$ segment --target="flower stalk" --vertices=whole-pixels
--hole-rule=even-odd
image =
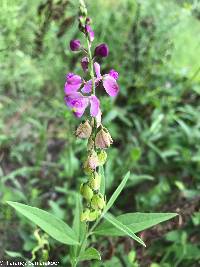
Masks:
[[[117,83],[118,73],[113,69],[107,74],[102,75],[100,65],[97,61],[99,57],[104,58],[109,55],[109,49],[107,44],[103,43],[93,49],[92,46],[94,38],[94,32],[91,26],[91,20],[87,15],[87,9],[83,0],[80,0],[79,21],[79,30],[83,33],[86,40],[86,47],[84,47],[78,39],[72,40],[70,42],[70,49],[74,52],[83,53],[84,55],[81,61],[81,65],[84,73],[89,76],[89,80],[85,80],[80,76],[69,72],[66,76],[66,81],[64,89],[65,95],[65,103],[73,112],[76,117],[81,118],[84,114],[88,106],[90,106],[90,114],[85,122],[82,122],[76,130],[76,137],[83,139],[88,139],[86,159],[83,165],[84,172],[87,176],[87,181],[80,186],[80,192],[84,200],[84,209],[81,215],[81,221],[90,222],[97,221],[100,217],[105,206],[105,196],[101,194],[100,190],[101,182],[101,177],[98,173],[99,166],[103,166],[106,162],[107,158],[107,153],[104,151],[111,145],[113,141],[109,132],[102,124],[100,102],[96,94],[100,85],[102,84],[107,94],[112,97],[116,97],[119,91],[119,87]]]

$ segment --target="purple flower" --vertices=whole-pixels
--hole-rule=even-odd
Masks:
[[[95,117],[99,114],[99,110],[100,102],[98,98],[94,95],[88,96],[84,96],[80,93],[76,92],[75,93],[65,96],[65,102],[67,106],[71,109],[76,117],[81,118],[84,113],[89,104],[90,104],[90,112],[91,116]]]
[[[114,97],[118,94],[119,90],[119,87],[116,81],[117,77],[118,79],[118,74],[115,70],[111,70],[109,73],[102,76],[100,72],[100,66],[97,62],[94,63],[94,67],[97,78],[95,78],[95,86],[96,88],[101,81],[103,84],[103,86],[108,95],[112,96],[110,97]],[[92,90],[92,80],[90,80],[86,82],[83,87],[82,90],[83,93],[90,93]]]
[[[68,73],[66,76],[66,81],[64,90],[66,95],[70,95],[69,94],[77,92],[80,87],[81,87],[82,83],[82,78],[78,75],[73,74],[75,73]]]
[[[88,34],[90,41],[91,43],[94,39],[94,32],[91,27],[90,25],[86,25],[85,28],[87,34]]]
[[[87,72],[88,70],[89,61],[88,57],[84,57],[83,59],[82,57],[81,64],[82,68],[84,72]]]
[[[74,39],[76,40],[71,40],[70,43],[70,48],[72,51],[76,51],[80,50],[81,45],[80,40]]]
[[[107,45],[108,44],[103,43],[99,45],[95,48],[95,50],[94,55],[96,56],[103,57],[107,57],[109,53],[109,49]]]

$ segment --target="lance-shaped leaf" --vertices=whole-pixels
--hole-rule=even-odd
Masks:
[[[123,231],[123,235],[127,235],[129,236],[144,246],[146,246],[144,242],[137,236],[136,236],[130,228],[125,225],[115,218],[112,214],[108,213],[104,215],[104,218],[109,222],[116,228],[120,230],[122,233]]]
[[[103,213],[106,213],[112,206],[119,195],[123,189],[126,184],[127,181],[130,175],[130,172],[128,172],[123,179],[113,194],[109,200],[105,208]]]
[[[64,222],[55,216],[43,210],[23,204],[15,202],[8,201],[7,203],[11,206],[17,211],[23,215],[31,221],[37,225],[54,239],[61,242],[61,243],[70,245],[74,245],[78,244],[78,239],[74,231]]]
[[[117,219],[120,222],[131,229],[133,233],[136,233],[142,231],[155,225],[170,219],[178,215],[175,213],[140,213],[136,212],[138,213],[128,213],[118,216]],[[98,235],[119,236],[123,236],[124,232],[119,229],[118,229],[108,222],[103,222],[95,229],[94,233]]]

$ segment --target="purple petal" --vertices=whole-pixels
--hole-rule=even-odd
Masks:
[[[96,116],[97,128],[101,125],[101,121],[102,113],[100,109],[100,107],[97,115],[98,116]]]
[[[113,69],[111,69],[109,73],[109,75],[115,79],[116,80],[117,80],[119,76],[118,72]]]
[[[92,80],[90,80],[86,82],[83,87],[81,91],[84,93],[90,93],[92,90]]]
[[[96,62],[95,61],[94,66],[95,72],[98,79],[101,79],[102,77],[100,71],[100,65]]]
[[[82,83],[82,78],[78,75],[72,74],[74,73],[69,73],[66,77],[66,82],[72,85],[78,85]]]
[[[103,85],[105,89],[109,96],[110,95],[111,97],[115,97],[117,95],[119,91],[119,87],[116,81],[113,77],[109,75],[105,75],[103,78]]]
[[[78,75],[76,75],[72,73],[68,73],[66,77],[66,81],[64,91],[66,95],[74,93],[81,87],[82,81],[81,77]]]
[[[87,33],[88,33],[90,41],[91,43],[94,39],[94,31],[92,31],[92,29],[90,25],[86,25],[86,27],[85,28]]]
[[[90,31],[89,33],[90,41],[93,42],[95,34],[94,35],[94,31]]]
[[[92,95],[92,97],[91,95],[89,99],[90,101],[91,106],[90,108],[90,112],[91,116],[96,117],[98,115],[99,111],[100,102],[98,98],[94,95]]]
[[[75,116],[77,117],[81,117],[85,111],[85,110],[89,103],[88,98],[83,96],[81,93],[75,93],[70,95],[69,95],[65,97],[65,102],[67,106],[73,110]]]

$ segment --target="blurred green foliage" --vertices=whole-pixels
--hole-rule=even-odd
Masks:
[[[143,212],[156,211],[172,211],[181,213],[179,222],[159,226],[153,230],[144,231],[142,235],[148,246],[145,251],[134,244],[128,239],[105,239],[93,240],[96,247],[100,246],[105,252],[103,256],[105,264],[93,263],[92,266],[135,266],[169,267],[173,266],[190,267],[200,265],[199,199],[200,181],[200,44],[200,1],[112,0],[106,0],[88,1],[89,13],[92,17],[95,34],[95,44],[102,42],[108,43],[110,50],[109,58],[102,62],[103,72],[113,68],[120,73],[119,81],[121,93],[114,102],[104,95],[101,96],[104,122],[115,140],[113,147],[109,150],[109,159],[105,171],[108,196],[112,193],[127,170],[131,170],[132,176],[125,190],[114,209],[116,214],[135,210]],[[19,0],[2,0],[0,11],[0,143],[0,197],[1,201],[0,224],[0,259],[20,256],[31,259],[31,253],[38,244],[34,236],[35,227],[30,228],[23,216],[19,220],[9,207],[3,204],[8,200],[19,201],[48,210],[71,223],[73,210],[75,206],[75,195],[81,183],[85,178],[79,166],[84,157],[85,143],[74,138],[74,131],[79,122],[63,104],[63,86],[66,72],[72,71],[81,74],[80,55],[71,53],[68,47],[69,39],[81,37],[77,27],[77,17],[78,1],[52,0],[23,1]],[[50,240],[51,258],[59,260],[65,267],[68,261],[68,255],[63,247]]]

